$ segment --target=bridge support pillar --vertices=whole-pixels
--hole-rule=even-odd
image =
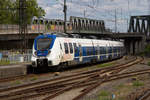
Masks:
[[[135,55],[140,53],[143,52],[146,44],[145,45],[146,41],[145,43],[146,39],[144,37],[142,38],[126,38],[124,42],[125,49],[125,53],[128,55]]]
[[[142,40],[141,41],[141,50],[144,51],[146,44],[146,36],[143,36]]]
[[[129,43],[130,45],[130,40],[125,40],[124,42],[125,50],[125,54],[130,55],[130,47]]]
[[[139,53],[143,52],[145,47],[143,42],[142,41],[141,39],[139,42],[138,40],[138,51]]]
[[[130,49],[129,54],[132,55],[134,54],[134,42],[132,41],[130,41],[130,47],[129,51]]]
[[[137,41],[137,52],[140,53],[141,51],[141,41]]]
[[[135,41],[135,46],[134,44],[135,48],[135,54],[138,54],[139,52],[139,41]]]

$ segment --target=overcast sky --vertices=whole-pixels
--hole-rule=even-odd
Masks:
[[[128,31],[127,30],[127,25],[129,18],[129,16],[136,15],[145,15],[150,14],[150,0],[66,0],[67,2],[67,15],[68,21],[70,16],[84,17],[84,11],[85,13],[85,17],[94,19],[105,20],[105,23],[107,28],[112,28],[110,29],[115,30],[115,9],[116,11],[117,27],[117,31],[124,32]],[[49,19],[63,19],[63,0],[37,0],[39,5],[40,6],[46,11],[46,15],[45,17]]]

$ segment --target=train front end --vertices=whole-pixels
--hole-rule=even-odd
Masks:
[[[36,37],[34,41],[32,53],[32,57],[31,59],[33,68],[34,67],[49,67],[47,66],[51,65],[52,62],[49,60],[49,57],[51,53],[51,51],[53,47],[56,37],[55,35],[41,35],[37,37]]]

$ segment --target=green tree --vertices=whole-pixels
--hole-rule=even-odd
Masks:
[[[0,0],[0,24],[18,24],[19,22],[19,0]],[[26,14],[25,18],[25,22],[27,22],[27,24],[30,24],[32,20],[32,19],[35,15],[37,17],[41,17],[45,15],[45,11],[40,7],[38,6],[37,1],[38,0],[26,0],[26,3],[25,16]]]
[[[13,8],[13,4],[12,1],[8,0],[0,0],[0,24],[7,24],[11,23],[12,17],[12,9],[9,8]]]
[[[26,11],[25,15],[26,19],[25,17],[26,20],[25,20],[29,25],[31,23],[32,19],[34,16],[39,17],[41,17],[45,15],[45,11],[40,7],[38,5],[36,0],[27,0],[26,2],[26,6],[25,13]],[[19,15],[17,14],[18,12],[18,11],[17,9],[16,15],[17,15],[15,21],[13,22],[15,23],[19,23]],[[19,8],[19,0],[16,0],[15,5],[14,3],[15,7]]]

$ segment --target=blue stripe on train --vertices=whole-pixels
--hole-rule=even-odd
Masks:
[[[82,57],[82,61],[80,61],[80,57],[75,57],[74,60],[75,62],[82,63],[86,63],[92,61],[94,59],[98,61],[102,61],[108,60],[107,59],[106,55],[100,56],[100,60],[98,58],[98,56],[92,56],[94,55],[90,56],[84,56]]]
[[[117,56],[116,52],[114,55],[115,59]]]
[[[79,57],[73,59],[75,60],[73,61],[80,62],[79,59]]]
[[[104,56],[100,56],[100,61],[102,61],[107,60],[106,55],[102,55]]]
[[[82,59],[83,64],[84,63],[89,62],[94,59],[98,60],[98,57],[96,56],[84,56]]]

